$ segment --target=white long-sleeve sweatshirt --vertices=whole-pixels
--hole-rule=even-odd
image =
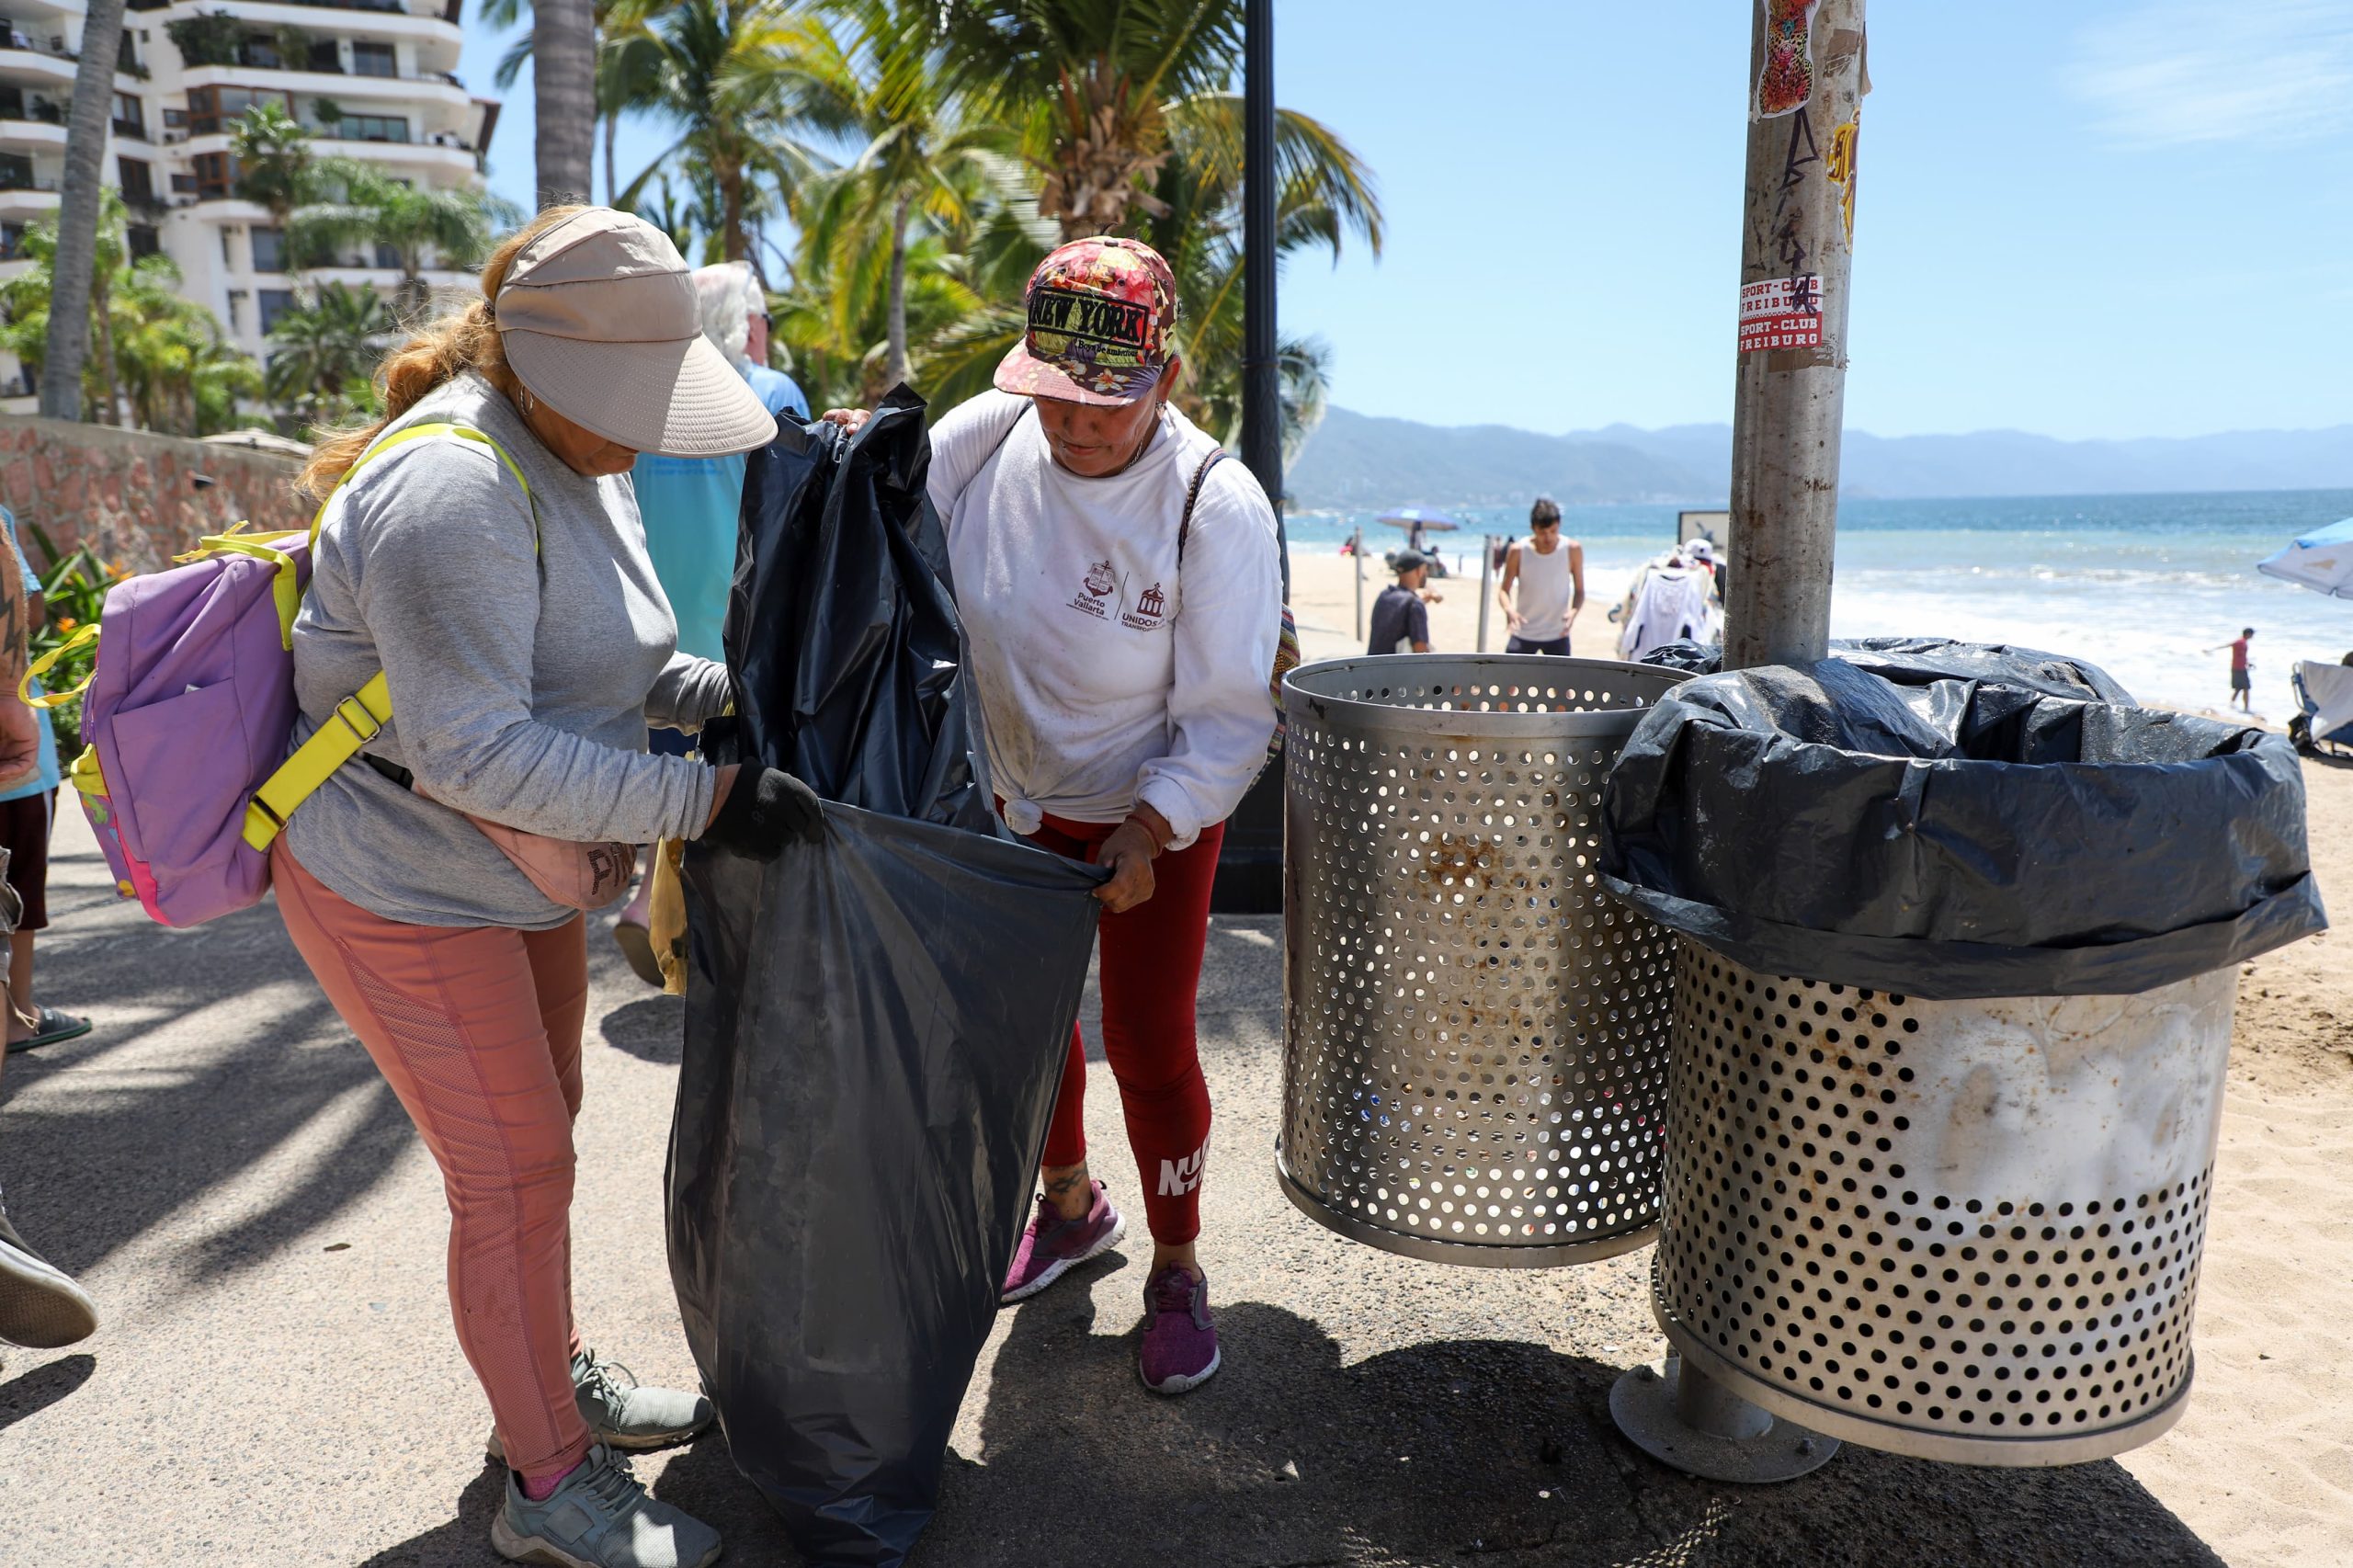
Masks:
[[[1214,465],[1197,504],[1179,575],[1176,541],[1188,487],[1216,442],[1171,408],[1136,463],[1113,477],[1088,479],[1057,467],[1028,399],[990,392],[955,409],[933,426],[929,492],[946,527],[957,600],[969,637],[995,785],[1016,832],[1035,833],[1042,812],[1082,823],[1119,822],[1141,801],[1168,819],[1178,849],[1232,813],[1263,766],[1276,718],[1267,681],[1279,639],[1281,599],[1273,510],[1254,476],[1237,460]]]

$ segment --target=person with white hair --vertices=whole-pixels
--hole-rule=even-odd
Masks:
[[[677,458],[648,452],[639,458],[632,474],[649,555],[678,624],[679,651],[723,664],[722,631],[737,545],[739,507],[746,463],[744,454],[715,458]],[[771,415],[807,418],[807,400],[793,380],[767,365],[769,317],[765,292],[749,262],[734,261],[698,268],[692,275],[703,336],[741,373]],[[649,930],[652,876],[650,871],[617,921],[614,937],[633,971],[650,984],[663,984]],[[650,750],[683,756],[693,741],[674,729],[649,730]]]

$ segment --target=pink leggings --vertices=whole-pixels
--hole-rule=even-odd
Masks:
[[[1206,830],[1185,850],[1163,854],[1154,863],[1155,893],[1141,906],[1100,919],[1099,949],[1105,1054],[1120,1088],[1131,1148],[1140,1171],[1149,1227],[1155,1241],[1173,1245],[1193,1241],[1199,1232],[1199,1192],[1208,1150],[1212,1110],[1197,1050],[1195,1006],[1207,936],[1211,894],[1224,828],[1222,824]],[[1043,1158],[1048,1166],[1077,1165],[1086,1158],[1084,1105],[1086,1066],[1083,1039],[1074,1028]],[[1089,860],[1117,824],[1075,823],[1050,815],[1030,842],[1072,858]]]
[[[569,1362],[580,1344],[572,1321],[568,1214],[575,1169],[571,1129],[582,1099],[581,1045],[587,991],[584,923],[579,918],[551,931],[412,926],[384,919],[347,902],[294,860],[281,836],[271,857],[273,882],[287,930],[331,1002],[388,1080],[441,1168],[451,1217],[447,1278],[457,1337],[488,1399],[511,1466],[531,1481],[565,1472],[585,1456],[592,1438],[575,1405]]]

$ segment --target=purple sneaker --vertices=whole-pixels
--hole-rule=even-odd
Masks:
[[[1125,1221],[1108,1200],[1103,1182],[1092,1182],[1092,1204],[1086,1217],[1065,1221],[1052,1210],[1042,1194],[1038,1198],[1037,1210],[1022,1237],[1001,1293],[1001,1304],[1013,1304],[1040,1292],[1073,1267],[1109,1250],[1124,1237]]]
[[[1207,1296],[1206,1278],[1172,1263],[1152,1276],[1144,1290],[1147,1318],[1138,1362],[1139,1375],[1149,1391],[1166,1395],[1183,1394],[1207,1381],[1220,1369],[1221,1356]]]

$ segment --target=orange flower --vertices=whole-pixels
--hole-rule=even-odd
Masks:
[[[80,623],[73,617],[62,617],[57,623],[58,630],[63,632],[69,632],[74,630]]]

